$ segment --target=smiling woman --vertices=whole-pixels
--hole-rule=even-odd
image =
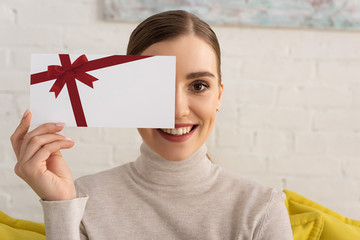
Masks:
[[[185,159],[195,152],[206,140],[213,129],[216,116],[216,111],[220,108],[223,89],[223,83],[221,79],[221,66],[220,47],[216,35],[208,25],[193,14],[189,14],[183,11],[172,11],[165,14],[158,14],[148,18],[139,25],[133,32],[130,37],[127,54],[132,55],[169,55],[176,56],[177,61],[176,68],[176,90],[175,129],[138,129],[143,139],[153,150],[166,159],[175,161],[179,161]]]
[[[32,113],[26,112],[19,126],[12,136],[12,142],[18,161],[14,171],[27,182],[40,197],[44,211],[47,239],[217,239],[292,239],[291,229],[288,214],[284,203],[285,195],[273,189],[240,177],[212,163],[206,156],[207,150],[205,143],[214,127],[217,111],[220,107],[224,85],[221,79],[220,62],[220,48],[215,34],[207,24],[195,16],[184,11],[170,11],[155,15],[147,19],[136,28],[130,37],[128,54],[149,55],[169,55],[176,56],[175,129],[138,129],[144,142],[141,146],[141,154],[135,161],[97,174],[82,177],[74,182],[70,171],[60,153],[60,149],[70,148],[74,145],[74,141],[56,133],[63,129],[64,125],[47,123],[27,133]]]

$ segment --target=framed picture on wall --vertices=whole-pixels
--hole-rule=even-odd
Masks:
[[[106,20],[117,21],[138,22],[156,13],[168,10],[177,9],[182,9],[194,13],[207,22],[214,25],[239,25],[246,26],[279,27],[314,28],[321,29],[354,30],[360,30],[360,0],[257,0],[158,0],[103,0],[103,15]]]

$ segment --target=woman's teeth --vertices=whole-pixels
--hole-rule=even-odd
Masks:
[[[186,134],[190,132],[192,128],[193,127],[182,127],[182,128],[166,129],[159,129],[162,131],[169,134],[178,136]]]

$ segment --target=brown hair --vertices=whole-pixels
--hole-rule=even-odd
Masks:
[[[217,68],[219,79],[219,85],[221,81],[221,59],[220,48],[216,34],[214,32],[209,25],[193,14],[182,10],[176,10],[174,11],[168,11],[156,14],[148,18],[139,24],[132,33],[129,40],[127,51],[127,55],[139,55],[146,49],[153,44],[162,41],[174,39],[183,35],[192,34],[192,33],[206,41],[213,49],[216,55],[217,61],[218,63]]]

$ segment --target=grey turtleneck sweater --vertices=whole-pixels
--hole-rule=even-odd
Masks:
[[[293,239],[288,214],[284,203],[285,195],[275,190],[242,178],[212,163],[206,156],[207,149],[205,144],[187,159],[177,162],[167,161],[160,156],[143,143],[141,147],[141,154],[136,161],[96,174],[82,177],[76,181],[78,198],[67,201],[42,201],[47,239],[62,239],[66,240],[85,239],[99,240],[104,239],[110,240],[119,239],[182,239],[186,240],[195,239],[213,240],[247,239],[269,239],[284,240]]]

